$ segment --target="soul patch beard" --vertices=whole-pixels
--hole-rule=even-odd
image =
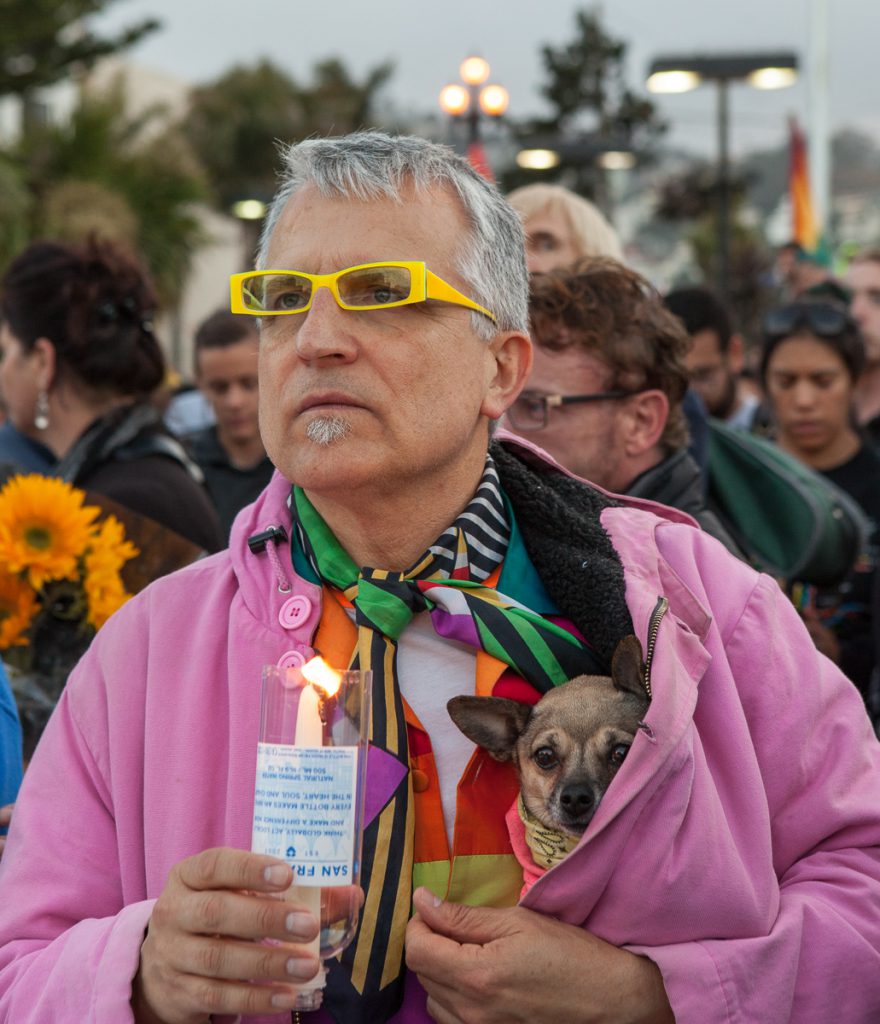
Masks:
[[[351,431],[351,423],[347,420],[337,416],[319,416],[309,422],[306,428],[306,435],[309,440],[321,446],[328,446],[346,437]]]

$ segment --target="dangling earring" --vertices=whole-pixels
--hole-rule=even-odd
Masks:
[[[34,418],[34,425],[36,429],[43,431],[49,427],[49,404],[47,390],[40,390],[37,397],[36,402]]]

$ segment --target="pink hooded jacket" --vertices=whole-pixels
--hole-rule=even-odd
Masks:
[[[678,1024],[828,1024],[875,1024],[880,1018],[880,752],[857,690],[815,650],[801,622],[773,580],[757,575],[673,511],[658,517],[637,501],[634,508],[606,508],[601,518],[624,565],[627,603],[643,649],[652,650],[653,701],[641,732],[577,850],[534,883],[522,905],[583,927],[658,963]],[[278,473],[260,499],[238,516],[229,550],[156,582],[108,621],[74,672],[25,778],[0,873],[0,1022],[7,1024],[124,1024],[132,1019],[129,1000],[145,926],[170,869],[178,860],[215,845],[250,847],[262,664],[307,658],[320,613],[320,590],[291,574],[285,547],[275,568],[268,552],[249,552],[247,537],[276,523],[288,524],[288,484]],[[427,1022],[422,991],[412,983],[397,1022]],[[294,589],[282,593],[276,571],[283,569]],[[281,1016],[244,1018],[250,1024],[290,1020]]]

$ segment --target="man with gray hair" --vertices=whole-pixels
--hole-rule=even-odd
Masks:
[[[12,825],[0,881],[0,1022],[94,1021],[98,1024],[202,1024],[210,1019],[266,1024],[291,1018],[342,1024],[669,1022],[876,1020],[880,1002],[880,754],[856,691],[816,649],[774,581],[758,576],[673,510],[608,494],[567,474],[528,444],[489,430],[517,397],[531,365],[522,229],[512,208],[459,157],[425,140],[365,134],[299,143],[286,153],[286,178],[267,220],[258,270],[233,276],[232,310],[260,318],[260,421],[266,448],[278,471],[261,497],[235,520],[229,550],[155,583],[105,624],[72,677],[27,774]],[[359,926],[349,946],[320,972],[316,938],[339,917],[339,901],[324,889],[320,908],[297,893],[288,861],[251,852],[261,666],[296,667],[318,652],[336,668],[370,670],[373,681]],[[632,746],[608,736],[609,756],[625,760],[586,830],[562,838],[570,851],[522,897],[516,772],[467,741],[447,717],[447,701],[461,694],[507,697],[528,704],[579,673],[607,675],[617,643],[633,633],[644,651],[643,684],[653,700]],[[548,734],[537,762],[555,772],[564,748]]]

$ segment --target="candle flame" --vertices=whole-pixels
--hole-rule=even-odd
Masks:
[[[316,656],[304,664],[300,670],[303,676],[308,682],[322,691],[327,698],[336,694],[341,684],[342,674],[329,666],[320,656]]]

